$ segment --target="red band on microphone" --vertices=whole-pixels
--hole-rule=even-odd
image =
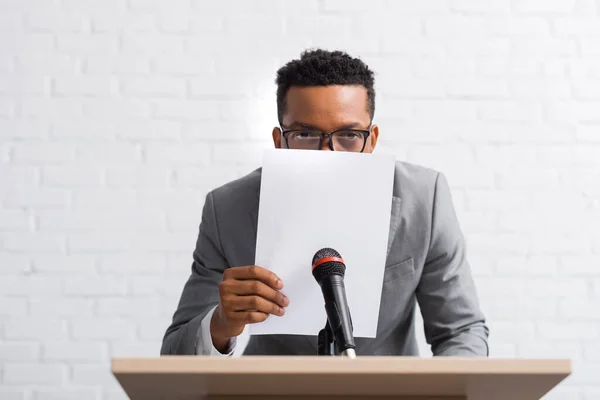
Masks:
[[[320,265],[327,262],[340,262],[344,264],[344,260],[342,258],[336,257],[326,257],[321,259],[320,259],[315,262],[312,267],[312,271],[313,270]]]

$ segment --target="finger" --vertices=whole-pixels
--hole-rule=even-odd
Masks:
[[[282,293],[257,280],[245,280],[243,281],[236,281],[234,285],[231,286],[230,290],[233,294],[245,296],[252,295],[256,295],[266,299],[276,304],[281,307],[287,307],[289,304],[289,299]]]
[[[247,324],[257,323],[265,321],[269,316],[269,314],[257,311],[241,311],[239,312],[235,312],[231,314],[231,319],[236,322]]]
[[[229,301],[228,308],[229,310],[238,312],[243,311],[254,311],[281,316],[285,313],[284,308],[279,306],[276,304],[259,296],[236,296]]]
[[[229,271],[229,276],[234,279],[241,280],[258,280],[262,282],[275,289],[283,289],[283,283],[279,277],[274,273],[262,267],[253,265],[253,266],[236,267],[227,269],[226,271]]]

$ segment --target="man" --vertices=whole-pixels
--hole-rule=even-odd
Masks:
[[[423,167],[397,161],[395,173],[390,231],[390,247],[387,257],[377,334],[376,338],[355,338],[357,355],[419,355],[414,330],[415,304],[417,300],[422,313],[426,338],[435,356],[488,356],[488,329],[479,305],[466,256],[464,240],[457,221],[448,185],[442,174]],[[280,291],[285,284],[265,266],[254,266],[257,217],[261,173],[260,169],[216,189],[207,195],[193,258],[191,275],[185,286],[177,309],[164,337],[161,355],[231,355],[246,325],[283,315],[289,301]],[[373,123],[375,97],[373,73],[363,62],[339,51],[312,50],[304,52],[299,60],[291,61],[279,70],[276,81],[279,127],[274,128],[272,134],[275,147],[280,148],[338,151],[373,152],[379,136],[379,127]],[[317,355],[316,337],[285,335],[250,336],[244,355]]]

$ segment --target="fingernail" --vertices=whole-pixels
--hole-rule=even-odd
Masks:
[[[289,298],[286,297],[288,296],[284,296],[283,299],[284,306],[288,306],[289,304]]]
[[[279,310],[280,315],[283,315],[285,313],[284,309],[280,307]]]
[[[282,288],[283,286],[283,284],[281,280],[279,278],[276,283],[277,288]]]

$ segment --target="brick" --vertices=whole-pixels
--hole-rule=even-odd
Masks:
[[[510,38],[500,37],[488,37],[483,36],[479,37],[465,37],[460,40],[450,39],[442,39],[445,51],[446,54],[452,57],[462,57],[483,56],[494,56],[503,55],[508,56],[511,52],[512,45]]]
[[[72,382],[77,385],[86,386],[91,386],[112,387],[118,384],[110,369],[110,365],[106,365],[105,363],[95,365],[79,364],[72,364]]]
[[[573,372],[571,382],[574,384],[597,384],[598,380],[597,378],[600,374],[600,363],[596,363],[590,362],[586,360],[573,360]]]
[[[542,252],[550,254],[567,253],[588,252],[592,247],[591,239],[585,236],[568,234],[558,232],[556,233],[552,232],[546,234],[544,237],[536,236],[532,238],[531,249],[536,252]]]
[[[145,296],[149,295],[166,296],[175,298],[181,295],[182,288],[186,281],[187,277],[177,279],[154,276],[137,276],[131,283],[131,294],[135,296]],[[176,268],[186,272],[189,276],[189,268],[192,263],[191,259],[184,264],[177,264]]]
[[[502,122],[533,122],[540,121],[542,117],[542,113],[541,104],[533,102],[509,101],[490,101],[486,100],[479,103],[479,112],[483,121]]]
[[[574,360],[581,360],[584,353],[582,344],[574,343],[536,343],[536,341],[524,342],[517,344],[518,350],[521,357],[542,359],[549,358],[568,358]],[[587,345],[586,348],[585,346],[587,354]]]
[[[21,210],[0,210],[0,229],[4,230],[19,231],[27,231],[31,229],[32,225],[32,219],[29,212]]]
[[[92,233],[84,232],[78,232],[68,237],[68,248],[71,253],[100,252],[109,252],[127,250],[131,245],[133,233],[127,233],[119,232],[118,234],[114,232],[96,232]]]
[[[547,112],[549,121],[554,122],[569,123],[580,122],[589,123],[587,122],[595,123],[600,122],[600,117],[597,112],[598,107],[600,107],[600,102],[596,101],[588,101],[584,102],[561,102],[549,103]]]
[[[196,186],[212,190],[224,184],[239,178],[241,174],[238,171],[238,169],[233,167],[220,169],[218,174],[215,174],[210,168],[198,167],[183,167],[175,169],[175,184],[187,187],[192,186]]]
[[[4,336],[8,339],[21,341],[25,339],[50,340],[54,339],[59,340],[67,339],[67,328],[65,322],[55,319],[51,319],[36,317],[34,318],[13,318],[9,319],[3,323],[4,327]]]
[[[177,121],[154,120],[150,121],[137,121],[125,122],[116,127],[116,136],[119,138],[129,140],[129,139],[138,140],[142,139],[146,140],[157,139],[167,139],[176,140],[180,138],[184,129],[184,123]],[[204,126],[201,130],[205,130]]]
[[[43,346],[43,360],[51,362],[86,362],[95,363],[104,361],[107,359],[108,349],[107,343],[97,342],[84,342],[62,341],[54,341],[50,342],[45,342]]]
[[[577,126],[577,142],[589,142],[600,143],[600,125],[592,125],[590,126]]]
[[[525,236],[518,234],[507,234],[503,233],[494,235],[477,233],[469,236],[467,240],[468,246],[472,248],[476,248],[479,251],[487,251],[491,254],[501,254],[505,255],[509,254],[514,255],[521,255],[525,254],[530,246],[529,244],[531,239]]]
[[[115,85],[110,77],[88,76],[81,77],[70,77],[66,78],[58,77],[53,79],[53,89],[55,94],[59,96],[81,95],[84,96],[109,96],[110,94],[115,92]]]
[[[0,93],[6,94],[19,95],[27,94],[28,95],[44,95],[49,93],[50,83],[48,76],[36,76],[32,74],[28,74],[26,80],[24,76],[17,74],[3,74],[0,78]]]
[[[559,306],[559,315],[563,318],[567,318],[571,320],[587,321],[594,320],[600,320],[600,317],[597,312],[600,305],[600,299],[580,297],[570,298],[561,299]]]
[[[148,57],[139,57],[133,54],[120,54],[110,58],[106,57],[101,54],[87,54],[83,66],[83,72],[91,74],[146,74],[151,72],[151,59]],[[114,21],[114,17],[109,20]]]
[[[169,57],[162,57],[158,56],[152,60],[155,72],[159,74],[187,75],[191,75],[195,76],[208,74],[213,77],[216,70],[215,66],[215,62],[213,59],[209,59],[197,57],[190,54],[185,53],[178,55],[173,55]]]
[[[130,119],[147,118],[151,117],[151,105],[148,101],[135,98],[118,97],[114,99],[102,98],[88,98],[82,99],[84,116],[95,119],[104,119],[109,118],[113,120],[116,118]]]
[[[122,279],[118,277],[100,276],[87,276],[83,277],[71,277],[65,278],[64,287],[64,294],[68,296],[84,296],[87,298],[94,296],[99,296],[122,295],[126,294],[126,282]]]
[[[38,163],[42,164],[55,163],[68,163],[73,161],[74,157],[74,146],[70,144],[51,142],[22,142],[13,144],[13,158],[16,163]]]
[[[143,317],[158,317],[160,314],[160,299],[153,297],[135,298],[130,297],[126,298],[104,298],[98,300],[98,315],[107,317],[112,316],[119,316],[136,318]]]
[[[159,355],[160,351],[155,341],[141,341],[138,340],[134,341],[113,341],[111,344],[111,358],[119,357],[155,357]]]
[[[263,142],[248,142],[244,143],[231,143],[215,144],[213,148],[213,159],[214,163],[238,163],[249,164],[258,167],[262,162],[263,153],[264,149],[272,147],[272,143],[270,146]]]
[[[162,233],[149,232],[142,237],[136,236],[132,238],[132,249],[139,251],[165,252],[188,251],[193,249],[195,238],[187,234],[183,234],[178,232],[168,232]]]
[[[165,330],[169,323],[166,319],[161,320],[151,319],[153,320],[137,321],[138,329],[138,335],[141,340],[150,340],[159,341],[163,338]]]
[[[71,334],[73,338],[77,340],[84,339],[100,339],[104,340],[109,339],[117,339],[121,340],[126,339],[133,339],[135,331],[135,326],[131,321],[115,318],[105,318],[95,317],[93,318],[83,318],[71,321]]]
[[[145,14],[123,14],[103,13],[94,13],[91,23],[93,32],[110,33],[117,33],[121,31],[132,32],[152,32],[157,30],[156,20],[156,16],[149,13]]]
[[[4,365],[4,383],[11,384],[32,384],[54,386],[61,386],[66,380],[68,370],[65,365],[53,364],[37,364],[15,363],[8,363]]]
[[[450,10],[454,12],[459,12],[467,14],[502,14],[510,12],[510,3],[501,0],[489,1],[484,4],[476,0],[451,0],[449,3]]]
[[[459,15],[455,16],[443,15],[438,17],[429,17],[424,20],[424,32],[426,36],[447,38],[450,37],[476,36],[485,34],[485,19],[471,15],[469,16],[463,16]]]
[[[500,320],[517,321],[525,320],[526,321],[535,320],[543,318],[548,319],[553,319],[558,317],[558,302],[550,298],[528,298],[521,293],[518,293],[502,301],[491,302],[490,313],[495,318]]]
[[[171,181],[172,171],[170,168],[164,167],[145,167],[141,168],[122,167],[118,168],[109,168],[107,171],[107,182],[109,186],[124,187],[128,188],[140,186],[147,187],[168,187]],[[123,193],[125,189],[113,190],[109,191],[105,189],[105,193],[109,194],[111,193],[116,194]]]
[[[11,190],[3,194],[4,197],[0,197],[1,200],[5,206],[10,208],[15,207],[32,207],[55,208],[67,207],[69,203],[69,192],[63,189],[45,188],[21,186],[22,187],[12,187]]]
[[[18,31],[22,30],[24,21],[24,13],[16,11],[3,10],[2,15],[0,15],[0,32],[9,32]]]
[[[2,201],[5,206],[10,208],[15,207],[32,207],[55,208],[66,208],[69,204],[69,192],[63,189],[32,187],[24,185],[22,186],[12,187],[10,191],[8,191],[3,194]]]
[[[445,45],[438,40],[430,38],[420,38],[416,41],[414,38],[408,39],[400,39],[396,37],[382,37],[380,44],[381,52],[386,55],[408,55],[415,56],[419,55],[426,56],[441,56],[444,52]]]
[[[14,341],[16,342],[4,342],[0,343],[0,352],[3,362],[9,363],[12,362],[37,362],[40,358],[40,347],[38,343],[28,342]],[[5,297],[2,301],[6,301]]]
[[[584,38],[586,39],[581,39],[580,38],[579,43],[581,50],[581,52],[584,57],[593,56],[599,56],[600,54],[600,48],[599,48],[597,39],[592,39]]]
[[[28,12],[25,17],[25,25],[28,30],[35,31],[58,32],[62,31],[71,32],[82,32],[89,31],[89,18],[87,18],[85,14],[65,12],[64,10],[50,12],[47,10],[43,12]]]
[[[113,207],[133,208],[137,205],[136,196],[136,191],[132,188],[78,188],[73,191],[73,209],[81,209]],[[107,171],[109,184],[115,184],[110,182],[111,171]],[[124,180],[127,180],[127,173],[124,173]],[[123,186],[130,187],[124,181]]]
[[[3,165],[0,171],[0,182],[7,184],[12,187],[19,186],[26,187],[35,185],[37,182],[37,171],[35,167],[27,166]],[[8,195],[8,193],[2,193],[2,195]]]
[[[42,185],[46,187],[74,187],[99,186],[103,184],[104,180],[104,173],[100,168],[88,167],[76,167],[78,168],[68,167],[51,166],[42,168]]]
[[[58,389],[37,389],[33,391],[33,400],[78,400],[82,399],[97,400],[101,398],[98,389],[92,388],[62,388]]]
[[[118,35],[109,33],[95,33],[91,35],[85,35],[74,33],[56,33],[56,50],[61,54],[102,54],[108,57],[119,53],[119,39]]]
[[[597,340],[600,335],[600,323],[596,322],[579,322],[569,321],[567,324],[566,321],[555,320],[551,322],[538,322],[538,339],[542,341],[559,341],[563,342],[568,341],[572,341]]]
[[[31,264],[29,256],[24,254],[16,254],[0,253],[0,275],[23,274],[27,273],[31,271]]]
[[[15,109],[16,109],[15,105],[15,101],[9,97],[5,98],[0,97],[0,117],[12,118],[16,114]],[[13,127],[14,121],[2,120],[0,123],[1,127],[5,124],[12,128],[1,128],[4,130],[5,129],[9,132],[11,132],[7,129],[18,130],[18,127]],[[0,60],[0,71],[2,71],[2,63]],[[29,121],[24,124],[30,123]]]
[[[160,274],[165,271],[166,261],[163,256],[155,255],[138,255],[121,254],[117,255],[104,255],[100,257],[98,261],[99,265],[99,270],[104,273],[107,273],[123,275],[133,274],[136,276],[151,274]]]
[[[571,17],[565,18],[557,18],[553,20],[554,33],[555,31],[557,36],[596,36],[600,35],[600,27],[597,18],[591,18],[587,16],[584,18],[575,18]]]
[[[148,96],[153,97],[185,97],[187,92],[186,82],[183,78],[163,77],[129,77],[126,79],[122,79],[121,85],[122,91],[126,96],[135,96],[144,97]]]
[[[439,120],[450,122],[456,122],[475,121],[477,118],[477,102],[465,101],[457,100],[453,101],[443,100],[413,100],[414,114],[414,118],[420,120],[428,120],[432,115],[436,115]]]
[[[29,300],[29,304],[30,316],[35,317],[41,316],[48,317],[74,317],[93,316],[95,308],[93,300],[89,299],[62,298],[54,298],[50,301],[46,298],[33,298]]]
[[[76,56],[65,54],[57,54],[52,50],[48,51],[22,51],[15,55],[15,62],[16,70],[22,73],[33,73],[38,74],[45,73],[50,76],[62,74],[75,74],[81,71],[81,62]]]
[[[87,274],[95,272],[95,258],[87,255],[76,255],[70,254],[67,258],[63,255],[46,254],[42,255],[41,254],[32,256],[33,271],[44,273],[54,273],[61,274],[67,272],[70,274],[75,274],[82,273]]]
[[[0,234],[0,240],[3,244],[3,249],[11,252],[38,253],[60,253],[64,251],[65,247],[65,239],[60,235],[54,234],[50,235],[43,233],[17,232],[13,232],[9,233]]]
[[[46,122],[53,122],[57,119],[70,119],[82,115],[83,110],[82,103],[79,99],[67,98],[54,98],[32,97],[24,97],[17,100],[17,104],[19,113],[17,115],[23,118],[32,118]]]
[[[59,277],[47,276],[25,275],[21,276],[15,275],[17,276],[3,276],[0,282],[0,293],[7,295],[34,296],[51,296],[60,294],[61,290],[61,283]]]
[[[512,80],[510,87],[511,98],[518,99],[525,99],[529,100],[534,99],[540,99],[540,100],[548,98],[559,99],[570,99],[572,95],[571,85],[569,81],[563,80],[535,79],[528,78],[527,79],[517,80]]]
[[[515,276],[555,276],[558,269],[557,265],[558,261],[556,257],[548,256],[532,256],[528,257],[522,256],[506,256],[498,259],[497,272],[504,276],[514,275]],[[503,216],[501,220],[507,216]]]
[[[573,82],[574,92],[573,99],[594,100],[600,100],[600,80],[592,80],[588,79],[584,81],[577,81]]]
[[[561,258],[560,271],[563,276],[580,276],[584,277],[593,275],[600,267],[600,255],[571,255]]]
[[[175,54],[182,54],[184,49],[184,37],[175,35],[164,35],[157,33],[135,33],[125,32],[122,37],[122,52],[125,54],[138,54],[142,57],[157,56],[166,57]]]
[[[0,316],[4,317],[13,316],[20,316],[27,315],[28,313],[27,299],[24,297],[2,297],[0,303]],[[2,271],[4,274],[5,270],[4,265],[2,265]],[[5,279],[5,277],[1,277],[0,279]]]
[[[216,119],[219,115],[219,105],[212,101],[196,100],[159,99],[153,101],[154,104],[155,116],[161,119],[173,121],[198,121]]]
[[[451,97],[464,98],[503,98],[508,97],[509,94],[508,87],[505,81],[500,80],[478,79],[457,79],[447,83],[446,88],[447,92]]]
[[[177,164],[208,164],[210,161],[210,146],[205,143],[192,143],[160,144],[148,143],[145,148],[146,161],[151,164],[154,163],[158,164],[167,163],[170,165]]]
[[[28,400],[27,395],[27,389],[23,388],[16,387],[12,387],[8,388],[0,387],[0,397],[4,400]]]
[[[131,143],[116,143],[106,144],[97,143],[92,145],[82,144],[78,144],[76,151],[76,157],[79,165],[85,163],[90,164],[105,163],[113,165],[132,163],[141,161],[141,149],[139,145]]]
[[[490,331],[494,330],[495,334],[496,340],[502,343],[517,343],[525,341],[532,341],[535,337],[535,326],[533,322],[527,321],[522,321],[518,322],[512,321],[490,321]]]
[[[13,119],[9,120],[4,120],[0,119],[0,130],[3,134],[3,137],[21,140],[26,138],[29,139],[43,139],[48,137],[49,128],[47,124],[38,121],[20,120]],[[1,102],[0,105],[0,115],[2,115],[1,108]],[[7,113],[6,115],[11,115]]]
[[[515,10],[519,13],[569,13],[573,11],[575,4],[575,0],[521,0],[515,4]]]

